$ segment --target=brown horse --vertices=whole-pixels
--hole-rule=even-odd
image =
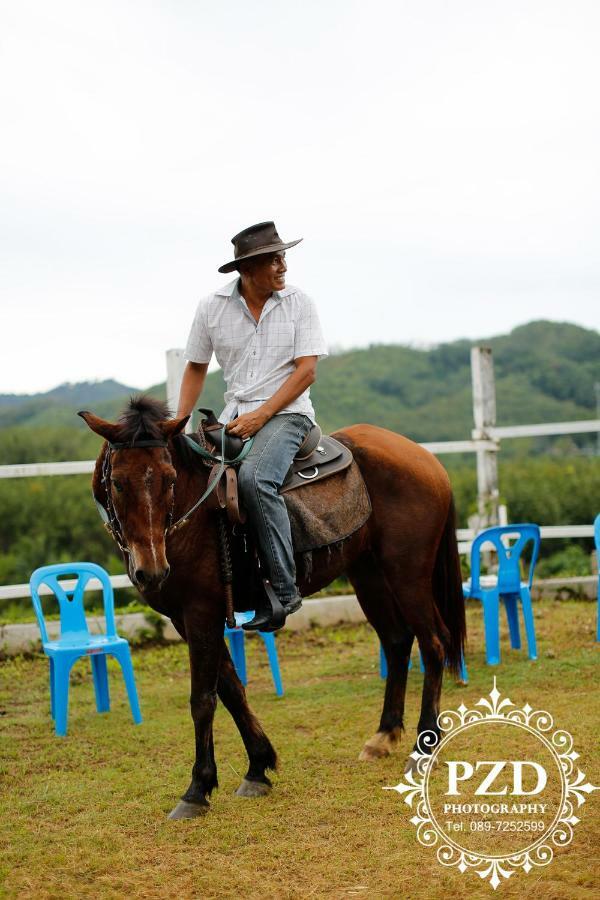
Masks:
[[[132,400],[117,423],[106,422],[89,412],[80,413],[92,430],[105,439],[95,470],[92,491],[102,507],[110,509],[131,579],[154,609],[168,616],[189,646],[191,673],[191,711],[195,729],[196,752],[191,783],[170,817],[189,818],[204,812],[218,779],[213,748],[213,718],[218,695],[237,725],[249,758],[249,769],[237,792],[241,796],[265,795],[272,787],[265,771],[276,767],[276,752],[247,704],[245,691],[236,674],[224,638],[225,607],[220,574],[217,530],[213,513],[202,504],[183,529],[168,533],[168,522],[185,514],[207,488],[208,469],[190,460],[181,435],[188,417],[174,421],[163,404],[145,397]],[[465,634],[465,617],[451,488],[444,467],[428,452],[408,439],[381,428],[367,424],[347,427],[334,435],[351,449],[364,478],[373,509],[366,523],[341,546],[340,554],[314,551],[310,585],[300,579],[301,594],[316,592],[344,572],[349,576],[365,615],[379,635],[389,666],[379,730],[365,744],[359,758],[368,761],[390,754],[402,731],[408,663],[415,635],[418,641],[425,669],[418,736],[426,732],[439,739],[437,720],[444,664],[458,672]]]

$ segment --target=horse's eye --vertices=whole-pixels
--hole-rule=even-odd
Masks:
[[[123,491],[123,486],[121,482],[114,480],[113,479],[112,484],[115,489],[119,493]]]

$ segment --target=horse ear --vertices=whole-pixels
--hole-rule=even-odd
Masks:
[[[166,440],[169,440],[184,429],[190,417],[189,414],[178,419],[163,420],[157,424]]]
[[[109,442],[113,442],[118,438],[119,426],[102,419],[88,411],[79,411],[77,414],[83,419],[91,430],[102,437]]]

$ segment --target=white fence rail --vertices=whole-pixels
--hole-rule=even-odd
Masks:
[[[6,465],[0,466],[0,478],[19,478],[45,476],[87,474],[94,472],[95,460],[87,460],[85,461],[71,461],[47,463],[41,463]]]
[[[495,426],[487,429],[487,433],[493,438],[499,440],[503,438],[513,438],[562,435],[580,433],[600,432],[600,419],[592,419],[590,420],[579,420],[566,422],[533,424],[510,426]]]
[[[547,435],[560,435],[572,433],[587,433],[600,432],[600,419],[555,423],[545,423],[537,425],[510,426],[487,429],[487,433],[495,439]],[[81,474],[91,474],[94,470],[95,460],[73,461],[24,464],[0,465],[0,478],[15,478]],[[499,448],[497,440],[484,439],[478,440],[424,442],[420,445],[435,455],[453,454],[469,452],[488,451],[496,452]]]
[[[0,601],[6,601],[31,596],[28,583],[3,586],[0,587]],[[111,583],[114,589],[132,587],[132,583],[127,575],[122,574],[110,577]],[[99,579],[91,578],[84,587],[84,591],[96,591],[102,589],[102,585]],[[66,590],[70,590],[74,589],[77,583],[76,579],[68,580],[66,579],[60,582]],[[43,583],[39,589],[40,595],[50,595],[54,592]]]
[[[16,478],[63,475],[88,474],[94,472],[95,460],[43,463],[0,465],[0,478]],[[481,448],[497,449],[496,444],[489,441],[451,441],[449,442],[433,442],[420,444],[425,448],[436,455],[454,453],[473,452]]]
[[[574,526],[541,526],[541,535],[543,539],[570,538],[580,538],[593,537],[594,530],[592,525],[576,525]],[[14,585],[0,586],[0,601],[7,601],[31,596],[28,583]],[[472,541],[477,533],[472,529],[457,529],[456,534],[459,545],[459,550],[463,555],[469,553]],[[123,574],[109,577],[114,589],[132,587],[132,583],[127,575]],[[101,584],[98,579],[90,579],[85,588],[86,591],[101,590]],[[64,584],[66,589],[71,589],[75,587],[76,581],[65,580]],[[40,589],[40,594],[52,594],[51,590],[43,584]]]

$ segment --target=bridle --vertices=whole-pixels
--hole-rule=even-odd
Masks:
[[[113,452],[120,450],[161,447],[168,450],[168,442],[162,438],[122,442],[108,442],[108,447],[103,460],[101,480],[104,486],[106,495],[106,507],[93,495],[96,506],[104,525],[123,553],[131,554],[123,534],[122,527],[113,503],[111,489],[112,457]],[[221,431],[221,454],[214,454],[191,439],[188,435],[184,435],[189,446],[206,460],[219,464],[210,472],[207,488],[197,501],[186,513],[173,523],[174,497],[173,493],[164,531],[165,538],[186,525],[193,514],[216,488],[226,467],[240,463],[251,449],[253,437],[246,441],[242,450],[234,459],[229,460],[225,458],[225,427]]]
[[[168,448],[168,442],[162,439],[150,439],[146,440],[121,442],[108,442],[108,447],[103,459],[101,481],[105,488],[106,500],[106,508],[95,495],[93,495],[96,506],[104,525],[123,553],[127,554],[131,552],[126,543],[123,533],[122,527],[113,503],[111,490],[112,456],[114,452],[119,450],[157,447]],[[172,521],[174,497],[167,518],[167,524],[165,528],[165,536]]]

